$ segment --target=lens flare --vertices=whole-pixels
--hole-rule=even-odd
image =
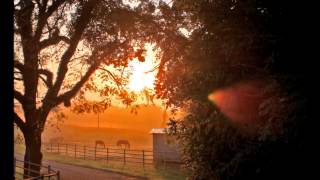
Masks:
[[[231,120],[237,122],[252,122],[258,119],[258,107],[262,100],[262,88],[264,83],[260,81],[252,81],[246,82],[241,83],[222,89],[217,90],[210,94],[209,93],[208,99],[214,103],[221,111],[223,113]]]

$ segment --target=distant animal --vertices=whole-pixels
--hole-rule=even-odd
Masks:
[[[64,138],[62,137],[54,137],[56,138],[52,138],[48,141],[52,144],[57,143],[59,143],[63,142]]]
[[[103,146],[105,149],[105,145],[104,141],[100,140],[96,140],[95,143],[95,147],[97,147],[99,145]]]
[[[117,142],[117,146],[122,147],[124,144],[124,148],[126,149],[130,149],[130,144],[128,140],[118,140]]]

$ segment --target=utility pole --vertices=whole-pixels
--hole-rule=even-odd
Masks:
[[[99,127],[99,111],[98,113],[98,129]]]

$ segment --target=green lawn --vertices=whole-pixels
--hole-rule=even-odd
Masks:
[[[186,179],[186,173],[180,168],[176,166],[159,166],[155,167],[150,165],[143,167],[142,164],[128,164],[124,165],[123,163],[119,162],[102,162],[90,160],[76,159],[72,157],[58,154],[54,153],[44,152],[44,160],[49,160],[69,164],[86,167],[105,170],[112,171],[124,174],[130,174],[130,175],[146,177],[151,179],[160,180],[170,179],[171,180],[181,180]],[[15,144],[15,153],[24,155],[24,149],[25,149],[24,145]]]

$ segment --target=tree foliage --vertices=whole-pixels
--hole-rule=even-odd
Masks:
[[[303,166],[294,164],[294,158],[299,164],[303,156],[306,129],[307,111],[307,98],[304,86],[305,74],[298,73],[296,67],[290,68],[284,66],[293,57],[288,55],[288,48],[292,47],[289,43],[287,34],[290,30],[288,26],[289,8],[285,3],[273,1],[263,1],[249,0],[245,1],[221,0],[181,1],[173,1],[171,9],[176,16],[167,17],[167,23],[178,21],[187,23],[176,23],[176,30],[186,29],[190,34],[180,34],[182,41],[176,41],[175,48],[167,50],[170,55],[162,61],[163,65],[158,76],[157,90],[160,97],[167,99],[168,106],[185,111],[186,115],[176,121],[178,129],[176,133],[180,142],[184,161],[191,172],[192,179],[271,179],[298,173]],[[254,111],[257,115],[254,122],[235,122],[219,108],[219,104],[213,103],[208,99],[208,95],[221,89],[233,88],[236,83],[257,81],[262,82],[257,95],[259,99]],[[246,102],[237,102],[237,106],[246,109]],[[240,98],[241,93],[234,98]]]
[[[133,101],[129,93],[120,88],[116,89],[109,83],[99,90],[94,83],[87,83],[96,71],[103,71],[102,81],[113,81],[119,88],[122,78],[105,69],[105,67],[111,65],[119,69],[127,65],[129,59],[138,58],[140,62],[144,60],[143,47],[145,43],[155,41],[159,39],[153,25],[157,24],[152,14],[155,10],[152,3],[143,0],[134,8],[118,0],[20,0],[14,2],[15,6],[14,13],[14,33],[15,45],[14,68],[15,72],[14,77],[14,100],[22,106],[22,114],[15,110],[14,121],[24,134],[26,147],[25,160],[40,164],[42,159],[41,146],[41,135],[43,131],[49,114],[53,109],[62,104],[68,108],[71,104],[71,100],[77,95],[78,99],[82,100],[84,90],[100,91],[103,95],[118,95],[126,105]],[[98,112],[110,105],[109,98],[97,103],[84,102],[83,106]],[[39,167],[32,166],[33,171],[30,175],[38,175]],[[26,167],[25,174],[29,173]]]

